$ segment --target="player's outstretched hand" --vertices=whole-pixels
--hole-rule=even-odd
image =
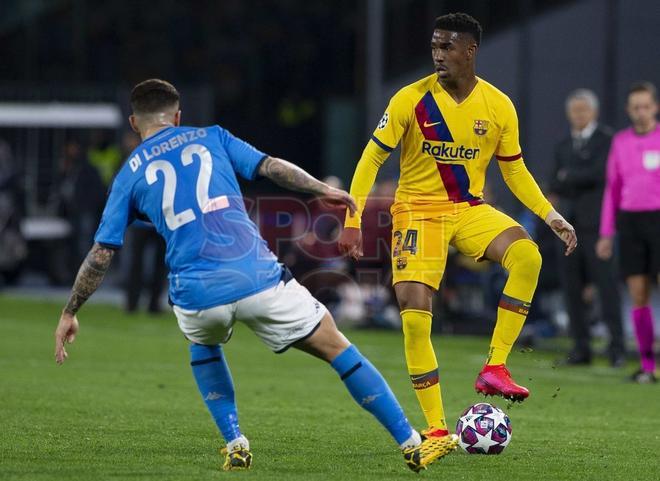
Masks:
[[[351,217],[355,214],[357,207],[354,199],[349,193],[343,190],[328,186],[324,193],[320,197],[321,201],[328,206],[333,208],[338,207],[345,207],[349,209]]]
[[[353,227],[345,227],[343,230],[338,241],[338,246],[340,253],[350,257],[357,261],[363,254],[361,229]]]
[[[604,260],[608,260],[612,257],[613,251],[613,239],[609,237],[601,237],[597,242],[595,248],[596,254],[599,259]]]
[[[62,364],[67,359],[68,355],[65,348],[65,343],[70,343],[74,342],[77,333],[79,329],[79,324],[75,315],[63,312],[60,319],[59,323],[55,332],[55,359],[58,364]]]
[[[575,230],[572,225],[565,220],[560,214],[553,210],[553,211],[549,213],[545,220],[545,221],[559,238],[563,241],[566,246],[565,255],[568,256],[574,251],[577,246],[577,238]]]

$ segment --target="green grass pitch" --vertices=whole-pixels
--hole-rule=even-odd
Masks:
[[[249,479],[288,480],[385,480],[418,478],[406,468],[394,443],[376,421],[356,406],[330,367],[297,351],[274,356],[242,325],[226,348],[236,387],[241,427],[252,442],[254,469],[245,473],[225,473],[219,470],[221,441],[197,391],[190,372],[187,347],[171,314],[157,317],[125,315],[121,310],[101,305],[86,305],[80,314],[81,330],[64,366],[57,367],[53,359],[53,335],[60,305],[0,297],[0,480],[192,480]],[[422,473],[421,478],[452,480],[660,480],[660,386],[640,386],[622,382],[625,372],[612,370],[603,365],[590,368],[553,368],[553,354],[514,351],[508,362],[516,378],[531,389],[532,397],[523,404],[510,407],[496,401],[512,418],[513,440],[501,456],[473,456],[457,451]],[[439,358],[444,399],[450,425],[464,408],[482,399],[473,392],[473,381],[487,351],[487,338],[439,337],[433,340]],[[347,335],[384,374],[416,427],[422,427],[422,418],[405,371],[401,335],[395,332],[347,331]]]

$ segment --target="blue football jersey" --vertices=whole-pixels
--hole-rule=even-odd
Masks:
[[[172,303],[185,309],[200,310],[238,300],[277,284],[281,278],[282,268],[248,216],[236,176],[250,180],[255,178],[260,164],[267,155],[218,126],[203,127],[171,127],[160,131],[143,141],[131,154],[114,180],[95,239],[98,244],[113,248],[120,248],[128,225],[136,219],[147,218],[166,241],[166,261],[169,271],[169,295]]]

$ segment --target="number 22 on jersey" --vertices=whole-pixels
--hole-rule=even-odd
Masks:
[[[158,181],[157,173],[162,171],[164,183],[162,202],[162,210],[168,228],[173,231],[186,224],[195,220],[196,216],[192,208],[186,209],[178,213],[174,213],[174,201],[177,184],[177,176],[174,167],[170,162],[163,160],[155,160],[150,163],[145,171],[145,175],[148,185],[152,185]],[[181,162],[184,167],[192,164],[196,155],[200,160],[200,168],[196,185],[196,196],[198,205],[203,214],[230,207],[227,195],[209,198],[209,190],[213,165],[212,155],[206,147],[200,144],[193,144],[186,147],[181,154]]]

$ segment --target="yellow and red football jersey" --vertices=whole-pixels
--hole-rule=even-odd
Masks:
[[[363,153],[354,176],[350,191],[358,203],[359,211],[355,217],[346,217],[346,226],[360,227],[360,216],[378,169],[397,145],[401,142],[400,171],[399,184],[392,209],[392,215],[410,211],[419,219],[452,212],[483,203],[483,191],[488,164],[494,155],[499,161],[506,181],[516,196],[528,207],[543,218],[552,208],[524,166],[519,141],[517,114],[511,100],[503,93],[479,77],[475,87],[464,101],[457,103],[439,83],[435,73],[399,90],[392,98]]]

